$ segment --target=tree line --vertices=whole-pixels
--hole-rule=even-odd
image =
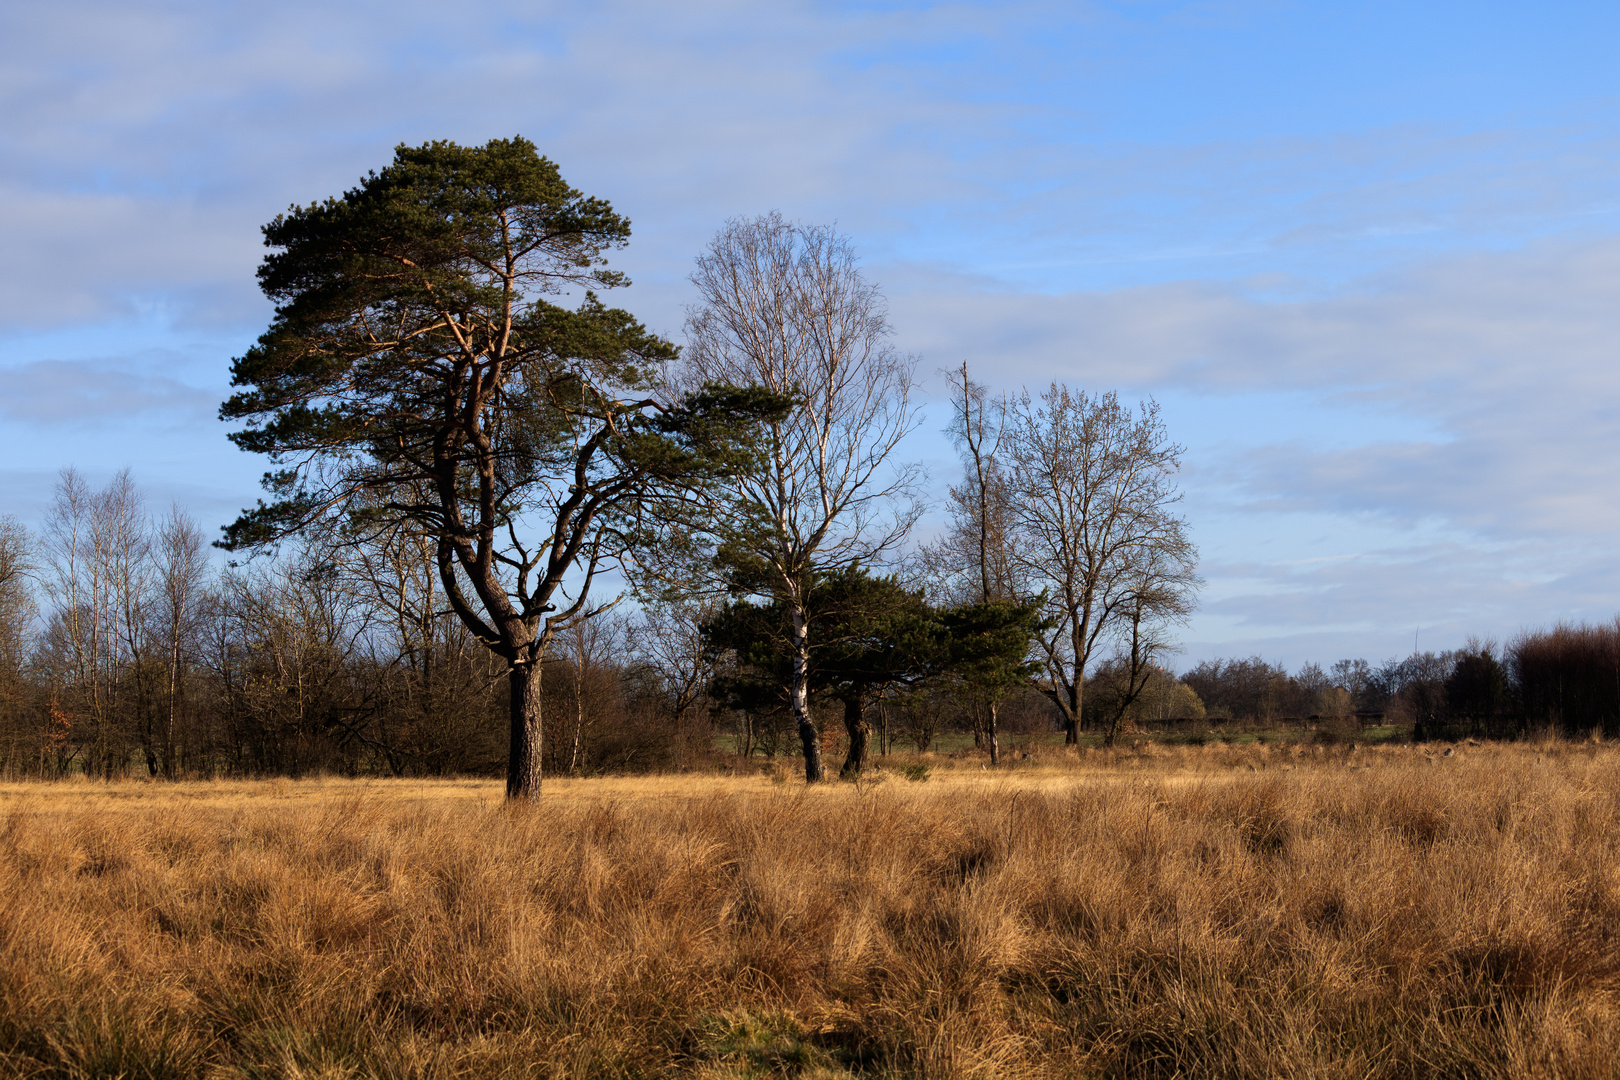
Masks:
[[[155,776],[216,767],[256,773],[320,767],[479,770],[504,759],[509,798],[538,796],[543,774],[637,756],[683,759],[717,712],[742,718],[739,739],[771,751],[785,723],[797,740],[809,781],[824,777],[823,746],[842,727],[846,773],[863,769],[876,706],[881,751],[895,721],[927,746],[947,692],[996,761],[1002,708],[1025,717],[1030,694],[1042,695],[1074,740],[1084,723],[1085,668],[1107,652],[1144,673],[1168,643],[1163,629],[1190,611],[1195,553],[1174,510],[1180,448],[1168,440],[1155,408],[1053,385],[1041,397],[991,400],[961,367],[954,430],[972,469],[953,494],[951,531],[916,553],[922,474],[899,450],[917,424],[916,359],[894,349],[884,296],[864,275],[847,236],[773,215],[727,222],[696,262],[683,351],[599,297],[629,282],[605,258],[629,241],[630,225],[608,202],[572,189],[530,142],[399,146],[391,163],[339,197],[292,207],[267,225],[259,285],[276,306],[270,327],[232,366],[233,394],[220,409],[237,447],[268,457],[267,498],[226,526],[218,543],[239,562],[211,571],[200,529],[178,509],[154,524],[127,474],[94,493],[70,470],[33,552],[14,529],[17,565],[43,585],[36,600],[15,574],[14,628],[40,618],[30,645],[18,629],[7,653],[13,762],[111,775],[138,760]],[[608,729],[663,732],[609,746]],[[591,707],[615,711],[613,723],[588,720]],[[504,709],[505,746],[490,732]]]
[[[608,202],[573,189],[527,139],[398,148],[391,163],[339,197],[292,208],[265,226],[259,285],[276,306],[270,327],[231,367],[234,394],[220,408],[238,448],[267,456],[266,499],[241,514],[216,542],[238,562],[211,570],[201,529],[177,508],[153,522],[127,473],[97,492],[69,470],[37,544],[8,525],[3,605],[11,767],[111,775],[140,762],[150,774],[298,772],[310,768],[484,772],[504,766],[509,799],[536,798],[546,771],[679,763],[711,753],[716,716],[749,751],[796,739],[808,781],[825,777],[824,748],[841,737],[846,775],[866,768],[875,712],[880,753],[899,729],[924,748],[942,724],[963,725],[999,764],[1002,715],[1058,724],[1071,745],[1089,728],[1109,743],[1146,710],[1216,685],[1195,670],[1172,691],[1163,668],[1201,583],[1175,480],[1184,449],[1170,439],[1156,405],[1063,386],[993,397],[964,364],[946,375],[963,476],[949,491],[943,532],[919,544],[923,474],[901,451],[917,424],[916,359],[895,350],[885,300],[842,233],[769,215],[727,222],[696,261],[682,349],[600,298],[629,282],[606,258],[629,241],[630,225]]]
[[[1598,733],[1606,737],[1620,736],[1620,623],[1560,624],[1548,629],[1523,631],[1504,644],[1475,638],[1456,650],[1420,652],[1374,665],[1363,659],[1343,659],[1326,668],[1309,662],[1293,673],[1259,658],[1202,661],[1175,680],[1197,697],[1184,699],[1198,718],[1251,721],[1263,724],[1292,720],[1361,717],[1367,721],[1410,726],[1417,741],[1473,735],[1508,738],[1543,732],[1569,737]]]
[[[202,528],[177,506],[154,514],[127,472],[96,491],[67,469],[39,536],[0,520],[0,772],[11,775],[155,776],[355,774],[392,775],[500,774],[506,767],[507,678],[503,665],[444,607],[431,561],[420,549],[314,540],[239,566],[208,561]],[[1081,731],[1158,730],[1191,720],[1282,726],[1308,719],[1411,725],[1416,739],[1554,733],[1620,735],[1620,625],[1570,625],[1372,665],[1361,658],[1289,670],[1258,658],[1203,661],[1177,676],[1159,664],[1135,676],[1123,649],[1093,666]],[[791,642],[782,607],[721,597],[658,599],[577,623],[562,635],[542,670],[544,767],[556,773],[711,767],[736,755],[776,757],[803,751],[787,697]],[[809,696],[812,712],[841,726],[847,773],[864,765],[866,751],[930,750],[943,732],[966,733],[995,762],[1002,726],[1021,736],[1043,736],[1066,725],[1032,639],[1049,630],[1037,604],[974,605],[858,567],[815,582]]]

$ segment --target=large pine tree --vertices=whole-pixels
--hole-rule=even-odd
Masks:
[[[222,419],[246,423],[230,437],[243,449],[267,454],[278,467],[264,481],[273,496],[226,528],[223,547],[258,546],[323,522],[351,531],[399,529],[430,539],[448,604],[471,631],[508,664],[511,706],[508,798],[529,798],[540,793],[540,664],[556,632],[594,613],[591,585],[642,538],[649,523],[681,507],[682,496],[744,464],[747,426],[757,416],[779,414],[784,402],[760,393],[707,386],[674,403],[658,399],[654,374],[675,350],[624,311],[604,306],[592,291],[573,309],[546,300],[571,288],[604,289],[628,284],[602,257],[627,241],[631,225],[606,202],[571,189],[531,142],[518,137],[468,149],[445,141],[397,149],[392,163],[340,197],[290,210],[266,226],[260,285],[277,306],[272,326],[232,368],[237,393],[222,406]]]

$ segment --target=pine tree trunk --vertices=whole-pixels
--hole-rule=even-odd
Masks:
[[[541,692],[542,664],[537,662],[512,666],[509,672],[510,700],[510,740],[506,796],[508,800],[536,800],[541,795],[543,745]]]
[[[844,778],[859,776],[864,772],[870,739],[870,726],[864,716],[863,697],[858,692],[845,701],[844,722],[849,741],[848,752],[840,774]]]
[[[991,764],[998,767],[1000,763],[1000,756],[998,734],[998,703],[992,699],[989,703],[988,736]]]

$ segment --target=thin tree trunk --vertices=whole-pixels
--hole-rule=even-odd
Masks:
[[[576,721],[574,728],[569,769],[570,774],[574,773],[578,767],[584,722],[583,694],[584,676],[582,648],[575,657],[575,687]]]
[[[998,703],[993,699],[988,702],[988,728],[987,737],[990,753],[991,765],[1000,766],[1000,756],[998,736]]]
[[[162,744],[163,748],[163,770],[165,779],[173,781],[176,773],[174,732],[180,682],[179,674],[180,660],[178,640],[179,629],[177,625],[171,628],[171,644],[169,670],[169,683]]]
[[[527,664],[512,665],[509,672],[510,700],[510,740],[506,796],[508,800],[537,800],[541,794],[543,741],[541,692],[542,664],[537,660]]]
[[[870,724],[865,720],[863,695],[855,693],[845,701],[844,722],[849,740],[848,752],[840,773],[841,777],[859,776],[864,772],[871,733]]]

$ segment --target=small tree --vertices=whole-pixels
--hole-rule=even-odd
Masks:
[[[703,623],[719,613],[719,603],[714,599],[656,598],[643,607],[641,620],[631,625],[629,636],[631,646],[638,659],[649,667],[667,698],[675,730],[677,765],[685,767],[688,743],[693,735],[694,720],[706,695],[712,671],[704,652]]]
[[[33,750],[37,741],[26,720],[29,695],[24,673],[35,607],[28,583],[33,570],[33,540],[26,528],[10,516],[0,516],[0,726],[0,767],[18,763]]]
[[[872,735],[865,708],[890,685],[912,685],[934,673],[947,660],[938,619],[919,592],[908,591],[893,577],[874,577],[856,565],[833,575],[814,592],[821,645],[816,682],[826,686],[828,694],[841,702],[848,747],[840,777],[859,776],[865,769]]]
[[[953,413],[948,429],[962,457],[963,481],[948,488],[947,525],[941,536],[920,548],[920,569],[931,580],[937,598],[947,603],[983,603],[1014,598],[1019,592],[1018,576],[1012,553],[1014,515],[1006,471],[1000,458],[1007,410],[1006,399],[991,400],[987,388],[971,379],[966,361],[959,368],[941,373],[950,378]]]
[[[1159,618],[1162,598],[1173,595],[1176,606],[1190,605],[1196,549],[1186,535],[1185,522],[1172,512],[1180,496],[1173,482],[1182,448],[1170,441],[1152,401],[1133,413],[1112,393],[1093,396],[1054,383],[1036,402],[1027,393],[1010,405],[1004,442],[1009,463],[1009,490],[1016,537],[1011,558],[1024,590],[1044,590],[1050,628],[1040,639],[1050,697],[1064,716],[1067,743],[1078,742],[1087,666],[1102,648],[1123,638],[1128,642]],[[1152,564],[1158,577],[1182,581],[1186,588],[1169,593],[1142,587],[1141,574]]]
[[[1030,658],[1031,647],[1040,632],[1049,626],[1042,614],[1044,597],[1029,601],[993,600],[961,606],[944,613],[943,621],[948,641],[946,662],[950,672],[968,691],[988,706],[987,740],[993,766],[1000,764],[998,710],[1001,703],[1014,688],[1026,684],[1042,667]]]
[[[848,748],[841,776],[859,775],[866,767],[871,732],[864,709],[887,685],[914,683],[939,671],[945,655],[940,624],[919,593],[905,589],[894,577],[874,577],[856,565],[813,579],[806,606],[813,614],[808,625],[809,657],[803,668],[807,697],[831,698],[841,704]],[[760,605],[746,600],[733,603],[704,625],[710,656],[728,652],[737,658],[737,674],[716,681],[715,693],[730,706],[755,714],[783,707],[798,653],[791,604],[779,599]]]
[[[1113,634],[1116,642],[1113,689],[1106,708],[1101,711],[1104,746],[1112,746],[1129,710],[1138,700],[1168,654],[1176,648],[1169,632],[1173,625],[1184,622],[1192,610],[1192,594],[1201,581],[1193,574],[1190,562],[1159,547],[1145,547],[1132,554],[1130,565],[1120,573],[1115,586],[1120,595],[1114,606]]]
[[[160,734],[155,741],[163,775],[170,780],[176,776],[178,748],[175,732],[185,710],[186,675],[196,657],[208,572],[205,541],[199,525],[176,504],[158,528],[154,550],[156,595],[152,603],[155,635],[164,655],[165,691]]]
[[[126,468],[99,491],[92,491],[82,476],[70,467],[62,471],[45,525],[46,594],[55,606],[49,637],[65,699],[75,716],[75,738],[84,740],[85,771],[110,776],[127,769],[132,737],[143,745],[151,771],[157,772],[151,726],[149,673],[143,665],[147,650],[148,606],[152,598],[149,525],[140,492]]]

